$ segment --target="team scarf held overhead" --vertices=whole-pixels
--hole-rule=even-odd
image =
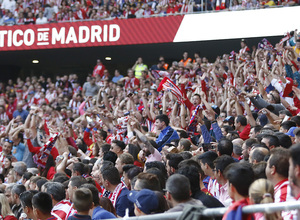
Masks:
[[[258,42],[258,48],[268,50],[272,50],[270,51],[274,50],[274,48],[272,44],[265,38],[263,38],[259,44]]]
[[[45,168],[47,160],[49,156],[51,151],[55,144],[60,134],[59,133],[55,133],[54,135],[49,138],[49,139],[40,150],[38,153],[33,156],[33,160],[35,163],[43,168]]]
[[[285,37],[280,40],[279,45],[281,45],[281,47],[284,43],[284,42],[288,41],[291,37],[289,32],[287,32]],[[288,42],[287,43],[288,45]]]
[[[158,79],[162,77],[169,77],[170,74],[168,73],[170,72],[158,70],[151,70],[151,72],[155,79]]]
[[[158,93],[159,92],[162,90],[166,91],[170,91],[173,95],[175,95],[178,100],[179,101],[183,104],[184,104],[184,100],[186,99],[183,93],[168,77],[164,77],[159,86],[157,89]]]
[[[198,122],[195,116],[197,116],[199,111],[202,109],[203,109],[202,104],[199,104],[194,110],[192,114],[192,116],[189,123],[187,130],[188,132],[193,133],[197,130],[196,129]]]

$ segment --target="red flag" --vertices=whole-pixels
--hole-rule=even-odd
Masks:
[[[171,93],[177,97],[178,101],[181,101],[179,102],[184,103],[185,98],[183,93],[182,92],[168,77],[164,77],[164,78],[159,85],[159,87],[157,89],[158,92],[162,90],[166,91],[170,91]]]

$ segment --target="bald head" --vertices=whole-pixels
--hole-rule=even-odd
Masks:
[[[250,163],[255,164],[260,163],[258,162],[264,161],[265,156],[269,155],[269,150],[265,148],[261,147],[258,147],[254,148],[254,149],[250,151],[249,160]]]

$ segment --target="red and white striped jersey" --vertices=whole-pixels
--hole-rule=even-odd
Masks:
[[[289,201],[294,201],[296,200],[292,197],[288,179],[284,179],[275,185],[274,190],[274,203],[284,202]],[[291,219],[292,219],[292,211],[282,211],[282,216],[284,220]]]
[[[245,47],[240,49],[239,52],[239,54],[240,56],[247,52],[251,51],[250,50],[247,45],[246,47],[245,45]]]
[[[276,203],[290,201],[295,201],[295,200],[291,195],[291,190],[290,188],[288,179],[285,179],[276,184],[274,188],[274,202]]]
[[[220,186],[216,180],[211,178],[209,180],[208,186],[208,190],[215,198],[219,199],[220,193]]]
[[[0,114],[0,120],[7,121],[9,121],[9,119],[6,113],[4,112],[5,113]]]
[[[76,213],[76,211],[73,207],[73,206],[69,200],[62,200],[54,206],[51,212],[51,214],[57,218],[59,220],[67,220],[69,216],[71,216]]]
[[[55,90],[52,92],[49,91],[51,90],[47,90],[46,95],[46,97],[50,103],[56,99],[57,97],[57,92]]]
[[[69,106],[72,110],[74,112],[78,114],[79,114],[79,107],[81,104],[81,102],[77,101],[79,102],[77,102],[72,99],[71,99],[69,103]]]

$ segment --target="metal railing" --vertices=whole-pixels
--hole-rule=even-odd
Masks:
[[[281,211],[293,210],[300,209],[300,201],[294,201],[296,202],[291,202],[273,203],[265,204],[249,205],[242,208],[242,212],[246,214],[256,213],[260,212],[261,213],[271,213]],[[149,215],[136,217],[125,217],[122,219],[131,220],[162,220],[175,219],[180,216],[183,212],[174,212],[172,213],[165,213]],[[227,208],[206,208],[201,214],[201,216],[213,217],[222,216],[226,212]]]

